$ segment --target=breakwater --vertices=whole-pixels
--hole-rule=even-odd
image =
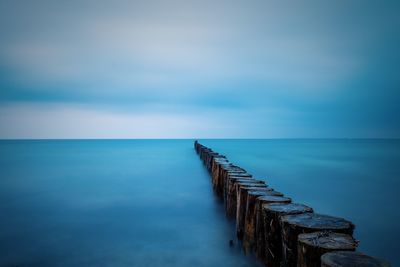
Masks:
[[[211,182],[215,193],[223,199],[227,217],[236,221],[236,235],[245,252],[254,253],[267,266],[390,266],[387,263],[355,251],[358,243],[353,237],[354,225],[349,221],[341,218],[315,213],[312,208],[302,204],[293,203],[291,198],[271,188],[265,181],[257,179],[244,169],[230,162],[226,157],[195,141],[195,149],[204,163],[211,176]]]

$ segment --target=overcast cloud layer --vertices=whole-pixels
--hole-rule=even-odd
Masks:
[[[364,137],[400,137],[400,51],[400,5],[398,1],[284,1],[41,1],[14,1],[2,0],[0,7],[0,138],[210,138]]]

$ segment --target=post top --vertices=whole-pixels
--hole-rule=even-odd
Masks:
[[[347,267],[359,266],[360,267],[390,267],[391,265],[387,262],[371,257],[359,252],[345,251],[338,251],[326,253],[321,256],[321,261],[324,266]]]
[[[273,203],[269,204],[266,204],[264,208],[269,211],[281,214],[282,215],[297,214],[302,213],[313,212],[313,209],[310,207],[302,204],[296,203],[286,203],[288,204],[280,203]]]
[[[342,230],[349,229],[353,230],[354,226],[351,222],[346,220],[342,218],[325,215],[313,213],[304,213],[302,214],[290,215],[286,215],[282,217],[282,222],[287,224],[294,225],[305,228],[313,229],[334,230]]]

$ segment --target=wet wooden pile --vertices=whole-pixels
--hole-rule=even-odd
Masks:
[[[270,187],[263,179],[256,179],[244,169],[230,162],[226,157],[195,141],[194,146],[196,151],[204,163],[211,176],[212,185],[216,194],[223,199],[226,210],[226,214],[228,218],[236,221],[236,235],[245,252],[254,253],[267,267],[296,266],[302,267],[321,266],[362,266],[371,267],[390,266],[385,262],[365,255],[355,251],[358,243],[353,237],[354,226],[350,221],[340,218],[315,213],[312,208],[302,204],[295,203],[288,197]]]

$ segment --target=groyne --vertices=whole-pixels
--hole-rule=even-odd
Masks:
[[[291,198],[271,188],[265,181],[257,179],[244,169],[230,162],[226,157],[195,141],[194,148],[210,174],[213,190],[224,202],[227,218],[236,221],[236,237],[246,253],[253,253],[268,267],[280,267],[284,266],[291,267],[315,267],[319,266],[330,267],[349,267],[354,266],[377,267],[389,267],[389,263],[366,255],[356,251],[358,243],[352,235],[355,227],[353,223],[345,219],[316,213],[311,207],[297,203],[293,203]]]

